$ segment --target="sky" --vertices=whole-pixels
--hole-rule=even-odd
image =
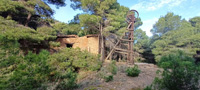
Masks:
[[[200,0],[117,0],[119,4],[127,7],[131,9],[134,9],[138,11],[143,24],[140,28],[144,31],[146,31],[146,33],[148,36],[152,36],[151,32],[150,31],[155,23],[157,22],[160,17],[165,16],[168,12],[172,12],[176,15],[180,15],[183,18],[187,20],[196,16],[200,16]],[[52,16],[57,20],[58,20],[62,22],[68,23],[73,17],[79,13],[82,13],[82,11],[78,10],[73,10],[70,6],[70,0],[66,0],[67,5],[65,7],[61,7],[58,9],[54,6],[50,5],[53,9],[55,12],[56,13]]]

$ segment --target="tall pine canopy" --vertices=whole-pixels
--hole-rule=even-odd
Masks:
[[[48,19],[52,16],[54,12],[53,11],[47,3],[54,4],[59,7],[60,6],[65,6],[64,0],[46,0],[1,0],[0,3],[0,15],[8,19],[11,19],[16,21],[23,25],[31,27],[35,29],[36,29],[38,24],[42,24],[38,22],[40,22]]]
[[[196,54],[196,51],[200,50],[200,41],[199,34],[200,36],[199,22],[200,18],[198,17],[191,18],[189,21],[184,20],[179,17],[181,16],[175,15],[173,13],[169,13],[163,17],[160,18],[156,24],[155,24],[153,29],[152,30],[153,34],[152,41],[154,41],[151,47],[152,47],[152,51],[153,53],[156,57],[155,59],[158,61],[162,55],[167,55],[171,52],[178,50],[182,50],[188,54],[188,55],[192,56]]]

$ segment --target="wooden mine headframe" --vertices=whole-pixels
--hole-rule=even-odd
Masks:
[[[126,54],[127,56],[127,63],[132,64],[134,64],[134,61],[133,52],[134,54],[133,50],[134,36],[134,28],[135,30],[134,25],[135,21],[136,23],[136,18],[140,17],[139,16],[139,13],[135,10],[130,10],[127,15],[126,19],[127,19],[128,26],[127,28],[128,32],[126,32],[125,31],[124,36],[121,37],[114,46],[106,58],[107,61],[109,57],[112,57],[112,54],[115,52],[123,54]],[[127,47],[127,49],[122,49],[121,46],[122,42],[125,42],[123,41],[128,42]],[[134,15],[137,14],[137,17]],[[126,37],[128,38],[125,38]]]

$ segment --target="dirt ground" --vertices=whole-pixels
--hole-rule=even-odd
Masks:
[[[88,75],[85,76],[84,79],[81,80],[77,83],[81,86],[76,90],[138,90],[142,89],[141,90],[152,83],[156,75],[156,71],[159,69],[156,65],[152,64],[142,63],[136,63],[141,71],[138,77],[130,77],[126,75],[125,70],[128,67],[133,67],[133,65],[127,65],[126,63],[122,62],[117,62],[116,64],[118,69],[117,74],[113,76],[113,81],[107,82],[105,82],[102,78],[98,78],[100,77],[98,73],[99,72],[87,73]]]

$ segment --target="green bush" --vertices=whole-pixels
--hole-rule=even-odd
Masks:
[[[20,45],[17,40],[8,39],[8,37],[3,36],[0,34],[0,66],[0,90],[44,90],[48,88],[54,87],[55,86],[49,86],[55,83],[59,83],[55,85],[59,85],[54,88],[55,89],[61,90],[66,89],[73,89],[77,87],[76,80],[77,75],[76,75],[79,70],[90,70],[92,71],[99,70],[101,66],[101,63],[98,56],[90,53],[86,51],[82,51],[79,49],[70,49],[68,48],[60,51],[51,55],[50,55],[48,51],[43,50],[38,54],[37,54],[30,52],[26,55],[23,54],[19,47]]]
[[[105,76],[104,78],[106,82],[112,81],[113,79],[113,75],[107,75],[109,76]]]
[[[194,61],[194,59],[188,56],[182,51],[178,51],[175,53],[173,53],[166,56],[163,56],[158,64],[158,66],[162,67],[163,69],[163,71],[158,73],[159,75],[159,76],[155,78],[153,88],[154,89],[163,90],[161,89],[170,90],[199,90],[199,84],[200,66],[195,64]]]
[[[50,70],[48,64],[47,66],[47,61],[49,54],[49,52],[47,51],[42,51],[37,55],[35,54],[30,52],[25,56],[20,58],[20,63],[15,63],[14,68],[8,73],[3,73],[2,75],[3,77],[0,76],[1,80],[4,80],[1,82],[0,80],[0,88],[3,90],[27,90],[44,89],[47,87],[43,87],[43,84],[48,81],[49,77]],[[8,75],[10,76],[7,76]],[[6,86],[3,86],[4,85]]]
[[[69,71],[64,78],[64,80],[62,80],[60,84],[55,88],[58,90],[72,90],[78,86],[76,83],[77,74],[71,71]]]
[[[22,25],[16,24],[18,23],[12,20],[7,20],[0,16],[0,35],[1,35],[6,38],[10,40],[25,40],[36,43],[39,43],[43,41],[50,40],[54,40],[56,37],[56,31],[50,27],[45,26],[37,28],[37,30],[32,29],[24,26]]]
[[[60,46],[60,42],[58,42],[50,41],[49,44],[54,47],[59,47]]]
[[[55,89],[60,90],[71,90],[77,87],[76,81],[78,69],[81,70],[98,70],[101,65],[100,64],[102,63],[98,62],[98,58],[94,55],[86,53],[86,54],[78,49],[65,49],[66,52],[62,52],[54,53],[54,54],[50,56],[48,51],[43,50],[38,54],[37,54],[30,52],[25,56],[23,57],[17,56],[8,58],[9,59],[14,58],[11,60],[16,62],[12,63],[6,62],[7,59],[5,61],[1,62],[0,67],[1,70],[0,75],[0,89],[3,90],[35,90],[39,89],[44,90],[51,86],[48,84],[57,83],[59,84],[55,87]],[[75,61],[80,59],[82,61],[78,63],[74,63]],[[81,57],[82,56],[80,56],[76,54],[86,55]],[[18,62],[14,61],[18,59]],[[93,63],[96,63],[92,65],[89,65]],[[97,65],[96,67],[93,65]],[[3,64],[6,63],[5,65]]]
[[[98,56],[96,55],[94,55],[86,51],[82,51],[79,49],[67,48],[62,50],[61,50],[56,53],[52,54],[49,59],[48,62],[52,71],[51,70],[51,74],[56,81],[61,81],[57,87],[57,89],[62,90],[69,90],[73,89],[77,87],[76,81],[76,77],[77,77],[76,73],[82,70],[85,71],[89,71],[87,70],[94,71],[99,70],[101,66],[101,63]]]
[[[67,69],[67,68],[71,68],[76,71],[83,70],[90,70],[92,71],[99,70],[101,66],[101,61],[100,61],[98,56],[90,53],[86,51],[82,51],[79,49],[67,48],[62,50],[61,49],[58,53],[54,53],[53,56],[52,54],[49,60],[49,64],[51,65],[53,69],[55,69],[59,72],[61,73]]]
[[[117,70],[116,61],[113,60],[109,65],[108,67],[109,73],[110,71],[113,75],[117,74]]]
[[[103,79],[107,82],[114,80],[113,79],[113,75],[117,74],[117,70],[116,61],[113,60],[111,63],[107,64],[104,65],[98,73],[98,77]]]
[[[130,67],[126,69],[126,72],[128,76],[135,77],[139,75],[140,71],[137,65],[133,66],[135,67]]]
[[[148,86],[147,86],[142,90],[153,90],[152,87],[152,85]]]

